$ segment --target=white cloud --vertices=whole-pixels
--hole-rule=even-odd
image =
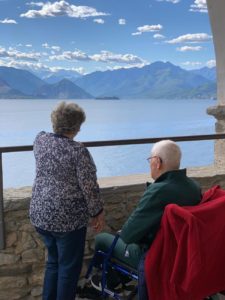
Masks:
[[[61,54],[57,55],[53,55],[48,58],[51,60],[73,60],[82,61],[86,61],[90,60],[89,56],[83,52],[79,50],[75,51],[65,51]]]
[[[79,61],[91,61],[107,63],[116,63],[133,64],[131,65],[138,64],[146,64],[146,61],[145,61],[137,56],[132,54],[116,54],[109,51],[101,51],[100,53],[91,55],[87,55],[87,54],[79,50],[75,50],[77,51],[65,51],[61,54],[48,56],[51,61],[56,60],[67,60],[72,61],[70,60]]]
[[[92,21],[99,24],[104,24],[105,22],[103,19],[99,18],[95,19]]]
[[[66,16],[73,18],[83,18],[92,17],[105,16],[109,14],[102,12],[98,12],[95,8],[87,6],[77,6],[69,4],[67,1],[62,0],[60,1],[52,2],[54,3],[48,2],[44,3],[39,1],[38,6],[42,8],[39,10],[29,10],[25,13],[21,14],[20,17],[31,18],[53,17]]]
[[[0,19],[0,23],[5,24],[17,24],[17,22],[15,20],[6,18],[7,19],[1,20]]]
[[[156,33],[158,34],[154,34],[153,37],[153,38],[158,39],[163,39],[166,37],[164,35],[160,34]]]
[[[122,18],[118,20],[118,24],[121,25],[126,25],[126,20]]]
[[[57,73],[59,71],[72,71],[77,72],[83,75],[86,74],[85,69],[83,67],[73,68],[75,67],[70,68],[54,67],[49,67],[49,70],[54,73]]]
[[[73,70],[81,74],[81,75],[85,75],[86,73],[84,68],[82,67],[78,67],[80,68],[74,68],[70,69]]]
[[[106,68],[113,70],[125,69],[138,68],[142,68],[147,65],[149,65],[149,62],[146,61],[145,63],[130,65],[120,66],[116,65],[118,66],[112,66],[114,67],[109,66]]]
[[[31,44],[26,44],[25,46],[29,48],[33,47],[32,46]]]
[[[49,67],[44,65],[43,64],[38,62],[38,63],[27,62],[21,61],[12,60],[9,62],[5,64],[9,67],[11,67],[24,69],[31,70],[38,70],[47,69],[45,70],[49,69]]]
[[[101,53],[99,54],[95,54],[89,57],[93,60],[99,62],[106,62],[123,63],[135,65],[133,64],[140,64],[145,63],[147,62],[137,56],[132,54],[117,54],[107,51],[101,51]]]
[[[189,34],[183,35],[171,40],[170,40],[166,42],[172,44],[183,43],[188,43],[205,42],[210,41],[212,38],[213,37],[205,33],[197,33],[195,34]]]
[[[136,32],[132,33],[133,36],[140,35],[143,33],[141,32]]]
[[[207,5],[206,0],[196,0],[193,2],[195,3],[190,6],[190,11],[195,12],[207,13],[208,9],[207,10]]]
[[[47,44],[49,43],[43,43],[42,46],[43,47],[47,49],[49,49],[51,47]]]
[[[111,66],[107,66],[107,69],[110,70],[115,70],[124,69],[128,69],[136,67],[137,68],[141,68],[147,65],[149,65],[149,63],[145,62],[147,63],[138,64],[134,64],[122,66],[121,65]],[[104,72],[104,69],[103,70]]]
[[[184,47],[180,47],[175,50],[182,52],[193,51],[199,51],[203,48],[200,46],[182,46]]]
[[[170,2],[174,4],[178,3],[182,0],[157,0],[155,1],[162,2]]]
[[[191,61],[185,61],[187,62],[183,62],[182,65],[189,67],[198,67],[202,65],[202,62],[195,61],[197,62]]]
[[[0,57],[3,57],[7,55],[7,52],[5,48],[0,48]]]
[[[32,2],[28,3],[25,4],[32,6],[36,6],[40,7],[44,5],[44,2]]]
[[[5,61],[4,61],[0,59],[0,66],[7,66]]]
[[[16,51],[10,52],[8,52],[10,57],[15,57],[17,59],[23,60],[38,61],[41,56],[41,54],[39,53],[25,53],[19,52],[15,50]]]
[[[209,68],[211,68],[216,66],[216,60],[210,60],[206,62],[206,66]]]
[[[58,71],[62,70],[71,71],[77,72],[83,75],[84,73],[85,75],[85,71],[83,67],[75,68],[74,67],[70,68],[54,67],[50,67],[44,64],[39,62],[37,63],[27,62],[21,61],[11,60],[8,62],[1,60],[0,61],[0,65],[3,66],[11,67],[29,70],[30,71],[45,71],[55,73]]]
[[[147,25],[141,26],[137,28],[138,32],[144,33],[145,32],[153,32],[161,30],[163,27],[162,25],[158,24],[156,25]]]
[[[53,46],[55,45],[51,46],[47,43],[43,43],[42,46],[43,47],[47,49],[51,49],[55,51],[60,51],[61,50],[60,46]]]
[[[160,31],[163,27],[162,25],[158,24],[156,25],[146,25],[138,27],[137,28],[137,32],[131,34],[134,35],[139,35],[146,32],[153,32]]]
[[[42,55],[38,52],[28,52],[30,53],[25,52],[21,52],[15,49],[11,48],[8,50],[7,50],[4,48],[0,48],[0,57],[7,58],[13,58],[19,60],[37,61],[38,61],[41,56]]]
[[[62,49],[58,46],[51,46],[51,50],[52,49],[56,51],[60,51]]]
[[[17,68],[29,70],[49,70],[49,67],[39,62],[36,63],[32,62],[19,61],[12,59],[11,60],[6,62],[6,61],[1,60],[0,63],[0,64],[8,67],[12,67]]]

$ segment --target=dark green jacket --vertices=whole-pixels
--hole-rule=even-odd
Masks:
[[[127,244],[136,243],[145,247],[143,248],[149,248],[159,228],[164,209],[167,204],[174,203],[183,206],[195,205],[199,203],[201,199],[201,191],[199,186],[193,179],[186,177],[186,169],[181,170],[176,170],[167,172],[161,175],[154,183],[150,184],[140,200],[136,209],[135,209],[122,228],[121,235],[122,240]]]

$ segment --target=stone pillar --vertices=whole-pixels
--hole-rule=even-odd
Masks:
[[[225,133],[225,105],[220,105],[216,106],[210,107],[206,110],[209,115],[213,115],[217,120],[216,124],[215,125],[215,129],[216,133]],[[214,163],[216,168],[219,169],[225,169],[225,140],[223,139],[219,140],[216,140],[214,146]]]
[[[217,65],[217,94],[218,104],[221,105],[225,105],[225,15],[224,17],[225,11],[225,1],[223,0],[207,0],[208,9],[210,20],[213,37],[215,53]]]
[[[225,0],[207,0],[207,3],[210,20],[213,37],[217,69],[217,96],[218,102],[217,106],[211,107],[207,109],[207,113],[214,116],[217,120],[215,127],[216,133],[225,133],[225,19],[224,15],[225,11]],[[218,168],[225,168],[225,140],[215,140],[215,166]]]

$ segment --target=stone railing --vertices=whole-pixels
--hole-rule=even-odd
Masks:
[[[25,187],[18,189],[8,189],[4,191],[4,207],[6,238],[6,249],[0,252],[0,299],[4,300],[25,299],[23,300],[41,299],[43,274],[45,255],[45,251],[42,243],[38,236],[30,224],[28,216],[28,211],[31,194],[31,187]],[[148,175],[135,175],[133,176],[108,178],[100,180],[101,192],[105,202],[106,226],[104,231],[113,232],[119,230],[126,219],[136,205],[145,188],[145,183],[148,179]],[[219,174],[211,167],[206,168],[200,168],[189,170],[189,175],[201,184],[203,191],[214,185],[219,184],[225,189],[225,176],[221,170]],[[94,243],[94,235],[92,231],[88,229],[85,251],[85,255],[82,273],[82,277],[87,269],[88,262],[93,253]]]

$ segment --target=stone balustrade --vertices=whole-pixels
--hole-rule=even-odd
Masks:
[[[4,210],[6,237],[6,249],[0,252],[0,300],[10,300],[19,299],[30,300],[41,299],[43,274],[45,255],[44,247],[36,232],[30,224],[28,216],[28,211],[31,194],[31,187],[24,187],[17,189],[8,189],[4,191]],[[132,176],[100,179],[101,194],[105,201],[105,206],[106,222],[105,231],[110,232],[115,232],[120,229],[122,225],[137,203],[145,188],[145,183],[148,179],[148,175],[136,175]],[[220,169],[219,172],[212,167],[205,167],[193,169],[188,171],[189,175],[201,184],[203,191],[214,185],[218,184],[225,189],[225,176]],[[87,268],[88,261],[92,256],[94,245],[94,235],[89,227],[88,231],[85,250],[85,255],[82,273],[83,276]]]

